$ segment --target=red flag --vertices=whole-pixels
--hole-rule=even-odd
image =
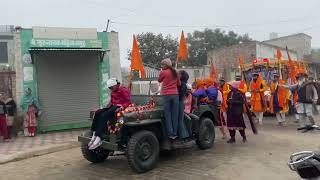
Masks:
[[[186,62],[187,62],[188,52],[187,44],[184,36],[184,32],[182,30],[180,41],[178,52],[176,62],[177,65],[180,59],[181,59],[185,61]]]
[[[280,48],[277,48],[277,55],[278,63],[281,61],[282,55]]]
[[[216,71],[213,63],[211,63],[210,72],[210,76],[211,80],[215,81],[216,77]]]
[[[137,41],[135,35],[133,35],[133,46],[132,50],[131,65],[130,79],[132,79],[133,75],[133,73],[132,75],[133,70],[137,70],[141,73],[141,77],[144,78],[145,78],[145,72],[141,57],[140,52]]]

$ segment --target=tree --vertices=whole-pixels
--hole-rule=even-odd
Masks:
[[[192,66],[201,66],[207,64],[207,51],[214,49],[220,48],[233,45],[242,42],[250,41],[251,40],[247,34],[241,36],[237,34],[232,31],[226,32],[219,29],[211,30],[213,29],[206,29],[202,31],[194,31],[192,34],[188,33],[186,41],[187,41],[189,54],[188,61],[187,65]],[[156,34],[149,32],[145,33],[139,34],[137,36],[137,41],[139,42],[139,46],[142,59],[144,63],[151,65],[155,67],[160,67],[160,63],[163,58],[168,57],[174,62],[175,62],[177,56],[178,46],[178,39],[168,35],[164,37],[160,32],[160,34]],[[131,50],[128,50],[128,56],[130,61],[131,55]],[[180,61],[183,66],[184,62]]]
[[[206,29],[202,31],[194,31],[192,34],[188,32],[187,39],[189,54],[188,65],[193,66],[199,66],[207,64],[207,51],[215,49],[233,45],[243,42],[249,41],[251,40],[247,34],[241,36],[237,34],[232,31],[226,32],[219,29],[211,30],[213,29]]]
[[[137,42],[138,40],[141,56],[143,63],[149,64],[155,67],[160,67],[160,63],[162,59],[168,57],[173,61],[174,61],[177,55],[178,39],[168,35],[164,37],[160,32],[160,34],[156,34],[150,32],[139,34],[137,36]],[[128,55],[130,61],[131,59],[131,50],[132,49],[128,50]]]

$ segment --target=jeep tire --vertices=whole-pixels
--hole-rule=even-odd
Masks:
[[[155,167],[158,161],[159,155],[159,143],[157,137],[152,132],[148,131],[141,131],[132,135],[128,143],[127,148],[127,156],[128,162],[131,168],[135,171],[139,173],[142,173],[152,169]]]
[[[211,119],[207,118],[203,118],[201,121],[199,131],[197,138],[196,143],[200,149],[204,150],[205,149],[211,148],[213,146],[215,137],[215,128],[213,123]]]
[[[81,143],[81,149],[83,157],[89,161],[93,163],[97,163],[104,162],[107,158],[109,155],[109,150],[104,149],[100,147],[99,147],[94,150],[90,150],[87,148],[89,148],[87,143]],[[84,135],[86,137],[90,137],[91,139],[92,133],[91,131],[87,131]]]

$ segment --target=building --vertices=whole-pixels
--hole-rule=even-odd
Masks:
[[[240,69],[239,64],[239,59],[241,53],[245,64],[246,63],[251,63],[254,58],[261,59],[266,58],[273,59],[277,59],[276,51],[277,53],[277,48],[281,49],[283,59],[288,59],[286,50],[287,49],[257,41],[252,41],[218,49],[208,51],[207,56],[207,64],[214,63],[218,77],[224,77],[228,81],[233,80],[237,74],[239,74]],[[292,59],[297,60],[298,56],[297,52],[293,50],[289,50]]]
[[[28,29],[17,27],[15,33],[15,60],[16,82],[16,97],[18,105],[26,88],[31,88],[34,96],[38,99],[41,107],[42,113],[38,119],[40,131],[46,131],[86,127],[92,125],[87,121],[89,111],[93,108],[106,105],[110,98],[110,93],[107,87],[106,83],[110,76],[121,77],[118,35],[116,32],[98,32],[93,28],[63,28],[35,27]]]
[[[297,52],[298,58],[300,60],[304,59],[305,54],[306,55],[310,55],[311,53],[311,41],[312,37],[306,34],[302,33],[297,33],[299,34],[295,34],[281,37],[275,38],[268,40],[262,42],[268,44],[272,45],[277,46],[284,48],[287,46],[288,48]]]
[[[14,67],[14,26],[12,25],[0,25],[0,66],[7,66]]]
[[[188,83],[190,83],[190,84],[194,82],[195,82],[196,79],[209,77],[210,75],[210,67],[209,65],[205,65],[201,67],[184,67],[184,66],[180,68],[177,69],[177,71],[182,70],[186,71],[188,73],[189,77]]]
[[[0,93],[3,93],[15,98],[15,72],[13,71],[14,67],[14,57],[15,59],[14,51],[15,53],[14,46],[14,26],[12,25],[0,25]]]

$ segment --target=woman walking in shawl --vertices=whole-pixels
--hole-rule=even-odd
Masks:
[[[227,100],[227,106],[228,104],[227,113],[227,127],[229,131],[230,135],[230,140],[226,141],[229,143],[235,143],[235,138],[236,130],[239,130],[240,134],[243,138],[243,142],[246,142],[247,140],[245,132],[246,125],[245,124],[243,116],[244,110],[244,104],[246,108],[249,106],[247,106],[242,92],[238,90],[239,87],[241,82],[239,81],[234,81],[230,83],[230,84],[232,88],[228,95]],[[252,118],[250,113],[247,113],[251,125],[254,132],[255,133],[257,133],[255,128],[253,124]]]
[[[39,105],[37,100],[34,97],[30,88],[26,88],[28,89],[26,90],[22,100],[21,102],[21,106],[24,114],[24,134],[25,136],[34,137],[35,135],[37,124],[36,117],[36,113],[37,113],[39,109]]]

